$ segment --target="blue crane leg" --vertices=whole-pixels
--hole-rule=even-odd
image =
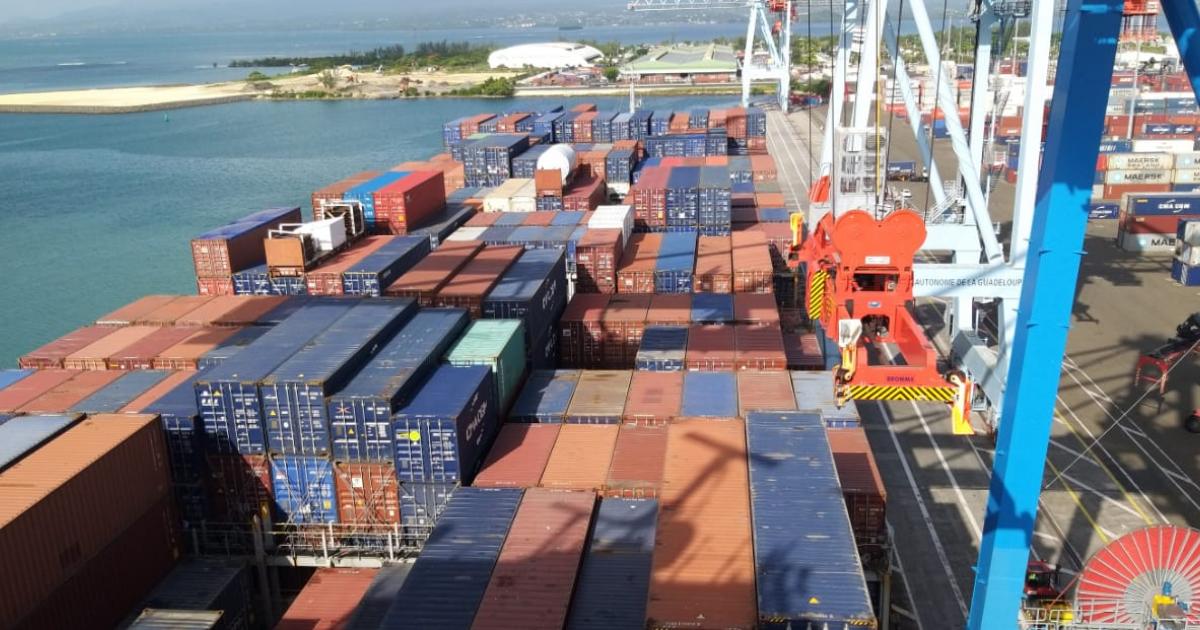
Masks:
[[[1195,94],[1200,98],[1200,12],[1195,1],[1177,0],[1165,0],[1162,4],[1162,11],[1168,22],[1172,34],[1178,46],[1182,60]]]

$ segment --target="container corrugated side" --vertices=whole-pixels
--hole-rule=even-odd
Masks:
[[[318,568],[309,579],[275,626],[275,630],[315,630],[325,628],[342,628],[354,613],[356,605],[369,588],[377,573],[376,569],[354,568]]]
[[[637,630],[645,627],[647,604],[659,510],[657,500],[604,499],[596,512],[590,540],[577,579],[577,584],[566,626],[567,630]]]
[[[164,371],[135,371],[123,375],[115,381],[97,391],[73,406],[73,410],[82,413],[114,413],[118,412],[136,398],[169,376],[172,372]]]
[[[332,461],[324,458],[301,456],[277,456],[270,459],[272,478],[272,491],[277,517],[284,522],[297,524],[338,523],[337,498]]]
[[[203,558],[191,558],[180,564],[139,603],[138,609],[213,610],[222,612],[217,628],[232,629],[250,627],[256,617],[252,602],[250,576],[244,564],[235,560]]]
[[[531,488],[538,485],[555,444],[559,431],[559,424],[505,424],[501,428],[494,443],[489,451],[488,456],[472,484],[477,487]]]
[[[531,373],[525,385],[508,415],[508,422],[535,423],[561,423],[565,418],[572,398],[581,374],[579,370],[542,370]]]
[[[579,382],[567,411],[566,422],[576,424],[618,424],[622,418],[632,376],[632,370],[592,370],[582,372]]]
[[[405,582],[412,568],[410,563],[385,566],[377,570],[375,577],[359,601],[352,616],[345,624],[345,630],[376,630],[380,627],[387,612]]]
[[[401,522],[400,493],[394,463],[338,462],[334,463],[335,486],[340,523],[348,525],[393,525]]]
[[[116,331],[116,327],[108,326],[88,326],[75,330],[20,357],[18,363],[23,368],[38,369],[62,368],[64,360],[67,356]],[[1,381],[0,385],[8,385]]]
[[[624,422],[647,425],[664,425],[680,415],[683,392],[684,374],[677,371],[644,371],[640,370],[633,373],[622,417]]]
[[[886,542],[887,531],[886,516],[886,490],[865,432],[862,427],[828,430],[827,435],[856,540],[863,554],[863,545],[872,546],[870,552],[878,552],[878,545]]]
[[[397,474],[402,483],[470,483],[498,429],[499,422],[490,381],[490,369],[482,366],[457,367],[443,364],[430,378],[410,403],[399,410],[393,420],[393,432],[396,441],[395,460]]]
[[[599,491],[604,487],[619,429],[618,425],[576,425],[564,424],[561,428],[539,485],[545,488],[587,491]]]
[[[493,397],[498,408],[498,413],[503,413],[510,407],[518,392],[527,367],[524,325],[520,320],[480,320],[473,322],[456,344],[447,352],[445,359],[449,364],[457,366],[486,366],[492,370],[493,384]]]
[[[395,279],[407,272],[431,252],[431,240],[424,236],[407,236],[393,239],[368,256],[344,271],[342,275],[343,293],[347,295],[357,295],[380,296],[385,288]]]
[[[52,415],[42,415],[20,416],[9,419],[0,424],[0,471],[5,469],[36,450],[40,446],[60,433],[80,419],[78,414],[56,414]]]
[[[177,484],[194,484],[200,482],[204,474],[204,461],[200,439],[202,429],[199,425],[200,414],[195,395],[195,383],[198,373],[178,373],[186,376],[166,378],[162,383],[174,383],[152,400],[132,402],[120,411],[124,413],[149,413],[158,415],[164,430],[172,479]]]
[[[661,495],[668,438],[668,426],[650,426],[623,425],[618,434],[604,489],[605,496],[638,499],[655,498]]]
[[[635,368],[640,371],[658,371],[663,372],[680,371],[684,370],[688,337],[688,328],[680,326],[646,326],[635,361]]]

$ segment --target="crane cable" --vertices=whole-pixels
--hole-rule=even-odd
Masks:
[[[899,38],[899,34],[901,31],[904,7],[904,0],[899,0],[897,12],[897,19],[896,32],[897,36],[896,59],[892,60],[893,64],[892,73],[892,88],[889,92],[889,104],[888,129],[889,133],[886,144],[885,164],[890,163],[892,143],[892,133],[896,113],[893,105],[896,99],[896,92],[898,88],[898,69],[900,53]],[[882,40],[883,35],[882,32],[880,35]]]
[[[813,66],[813,59],[815,56],[813,52],[812,19],[812,10],[811,5],[806,13],[807,31],[807,38],[805,48],[805,55],[809,85],[812,86]],[[815,183],[814,170],[814,162],[815,158],[812,151],[812,138],[813,118],[810,110],[806,116],[808,129],[806,145],[809,153],[808,159],[809,179],[810,186]]]
[[[876,157],[875,162],[875,196],[876,214],[878,214],[878,208],[882,205],[883,193],[883,180],[880,160],[883,142],[881,125],[882,113],[883,76],[882,65],[882,24],[879,18],[882,2],[874,2],[874,15],[870,16],[872,29],[879,28],[879,32],[873,33],[877,39],[875,61],[875,90],[875,145],[874,149]]]
[[[930,126],[931,133],[930,144],[930,156],[931,162],[937,158],[935,152],[937,136],[935,131],[937,115],[941,107],[939,102],[940,88],[945,60],[942,57],[941,50],[937,56],[938,65],[934,87],[933,104]],[[924,204],[925,210],[928,214],[932,186],[942,184],[939,182],[927,182]],[[948,11],[948,0],[943,0],[943,9],[941,30],[944,35],[946,30]],[[952,115],[958,116],[957,105]],[[943,118],[948,114],[942,111]]]

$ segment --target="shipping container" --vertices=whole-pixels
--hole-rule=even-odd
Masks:
[[[339,523],[349,525],[388,525],[401,523],[401,508],[399,496],[399,484],[394,463],[337,462],[333,469]]]
[[[469,630],[474,619],[523,494],[521,490],[503,489],[460,488],[451,498],[379,628],[390,630],[423,630],[430,628]]]
[[[197,362],[197,367],[202,370],[210,369],[219,365],[227,359],[241,351],[244,347],[248,345],[271,329],[271,326],[250,326],[240,329],[234,334],[200,357]]]
[[[410,173],[401,171],[382,172],[379,176],[357,185],[345,191],[342,196],[343,201],[355,203],[361,207],[366,227],[369,232],[378,229],[383,226],[383,222],[377,220],[375,192],[385,187],[408,177]]]
[[[639,499],[655,498],[661,495],[668,437],[668,426],[639,426],[626,424],[620,427],[604,490],[606,497],[634,498]]]
[[[641,343],[635,361],[636,370],[656,371],[661,372],[682,371],[685,365],[686,351],[688,340],[688,328],[680,326],[647,326],[643,334]]]
[[[74,370],[65,370],[51,369],[36,371],[26,377],[13,382],[4,388],[0,390],[0,413],[15,413],[18,409],[54,388],[68,381],[82,372]]]
[[[646,315],[651,299],[650,295],[634,294],[614,295],[601,317],[603,366],[607,369],[629,369],[634,367],[645,326]]]
[[[483,366],[457,367],[445,365],[438,368],[409,404],[401,408],[393,418],[393,433],[395,441],[395,462],[398,478],[403,483],[469,483],[473,478],[498,430],[499,420],[490,377],[490,368]]]
[[[337,494],[332,462],[328,459],[308,456],[272,456],[270,460],[272,483],[271,491],[277,516],[280,521],[291,524],[337,523],[338,519]]]
[[[886,503],[886,491],[865,432],[862,427],[828,430],[827,435],[854,535],[861,555],[878,554],[882,545],[887,542]]]
[[[576,293],[569,303],[560,320],[559,336],[560,359],[563,366],[569,368],[598,368],[603,364],[601,318],[611,299],[609,295],[593,295]]]
[[[567,412],[566,422],[576,424],[617,424],[621,420],[633,372],[626,370],[592,370],[582,372]]]
[[[750,497],[754,527],[753,546],[757,571],[758,615],[761,627],[785,628],[803,624],[826,624],[834,626],[874,627],[876,621],[826,433],[820,415],[812,413],[761,413],[750,414],[746,424],[751,492]],[[783,587],[777,580],[796,575],[807,576],[802,582]],[[790,457],[777,457],[778,453],[788,453]]]
[[[135,620],[125,630],[213,630],[217,628],[222,616],[222,611],[192,610],[164,610],[147,608],[142,610]]]
[[[619,425],[581,425],[563,424],[561,428],[539,484],[542,487],[562,490],[599,491],[604,487],[619,430]]]
[[[22,356],[18,362],[20,367],[30,369],[41,369],[62,368],[64,359],[68,356],[115,332],[117,328],[110,326],[89,326],[77,329]]]
[[[220,612],[219,622],[212,627],[223,630],[248,630],[254,626],[256,617],[251,590],[251,583],[248,571],[240,561],[220,559],[194,558],[184,561],[168,574],[138,605],[133,614],[140,614],[145,609],[166,610],[213,611]]]
[[[531,352],[534,348],[534,342],[557,322],[566,307],[568,290],[564,252],[556,249],[528,250],[507,270],[487,296],[483,304],[483,317],[490,319],[514,319],[523,321],[526,337],[526,344]]]
[[[667,232],[663,237],[655,270],[655,293],[692,293],[697,243],[697,232],[685,231],[683,232]]]
[[[575,257],[577,269],[576,291],[583,293],[615,293],[617,280],[616,274],[622,251],[621,241],[622,235],[621,230],[611,229],[589,230],[577,244]]]
[[[99,326],[128,326],[141,317],[173,301],[179,297],[170,295],[148,295],[107,314],[97,319],[95,323]]]
[[[490,368],[493,387],[492,398],[495,402],[497,415],[502,415],[507,412],[519,391],[527,366],[524,326],[520,320],[480,320],[472,323],[460,339],[446,354],[445,361],[454,366],[485,366]]]
[[[686,370],[697,371],[721,371],[734,369],[736,360],[736,338],[735,327],[720,325],[696,325],[689,328],[688,343],[685,364]]]
[[[309,579],[275,626],[275,630],[339,630],[345,628],[354,612],[357,604],[371,585],[377,573],[377,569],[353,568],[318,568]]]
[[[345,626],[345,630],[379,630],[388,611],[406,580],[413,566],[409,562],[404,564],[386,565],[377,570],[373,580],[357,604],[353,614]]]
[[[655,287],[655,270],[662,241],[662,235],[657,233],[635,234],[631,237],[629,246],[624,253],[617,273],[618,283],[617,292],[622,293],[654,293]]]
[[[344,195],[347,191],[361,184],[371,180],[381,175],[380,171],[368,171],[359,173],[315,191],[311,196],[311,200],[314,216],[321,215],[326,205],[330,203],[339,203],[343,201]]]
[[[576,576],[587,539],[596,500],[592,493],[566,492],[534,488],[525,492],[472,625],[476,630],[544,627],[561,628],[566,619]]]
[[[260,382],[260,393],[270,453],[285,455],[328,455],[331,448],[330,421],[327,411],[327,399],[347,384],[370,359],[418,310],[412,299],[391,299],[379,298],[358,300],[348,312],[315,337],[302,349],[289,358]]]
[[[220,522],[246,523],[256,516],[265,519],[271,515],[273,499],[273,472],[269,460],[263,455],[216,454],[208,452],[204,459],[206,477],[205,482],[208,502],[213,520]]]
[[[190,243],[196,278],[226,278],[238,271],[264,263],[265,257],[263,242],[268,232],[283,223],[299,223],[303,220],[299,207],[286,208],[273,208],[255,213],[194,237]]]
[[[422,171],[410,172],[396,181],[390,182],[372,192],[376,230],[388,234],[405,235],[412,229],[425,224],[446,206],[446,177],[442,171]]]
[[[680,416],[691,418],[730,419],[738,416],[738,395],[736,375],[732,372],[693,372],[684,372],[683,391]]]
[[[395,454],[392,433],[392,414],[413,397],[419,387],[436,367],[445,352],[466,327],[468,318],[462,309],[422,309],[338,392],[331,397],[328,404],[333,457],[340,461],[376,461],[393,462]]]
[[[445,286],[438,291],[433,301],[437,306],[466,308],[474,319],[483,315],[483,302],[487,295],[496,285],[502,276],[514,263],[524,250],[518,246],[487,246],[463,267]]]
[[[778,370],[766,371],[744,370],[737,373],[739,416],[744,418],[753,411],[792,411],[796,409],[796,401],[790,374],[786,371]]]
[[[471,242],[451,242],[445,243],[388,286],[384,293],[389,296],[410,297],[418,299],[423,306],[431,304],[435,294],[440,290],[467,264],[483,249],[483,243]]]
[[[767,324],[755,326],[735,326],[735,367],[739,370],[787,370],[787,358],[781,329],[778,324]]]
[[[80,401],[112,383],[124,374],[117,371],[84,371],[61,383],[48,390],[15,410],[20,413],[62,413],[73,409]]]
[[[370,236],[353,244],[348,248],[321,262],[319,266],[308,271],[304,276],[307,295],[327,295],[331,296],[342,295],[344,290],[343,273],[377,251],[389,242],[392,237],[386,236]]]
[[[741,324],[759,325],[780,324],[779,312],[774,295],[766,294],[740,293],[734,296],[734,322]]]
[[[20,492],[0,493],[0,551],[9,567],[19,567],[21,580],[0,580],[0,617],[15,625],[27,618],[41,602],[80,571],[84,571],[103,550],[165,497],[170,487],[162,432],[154,415],[98,415],[80,422],[0,474],[0,487],[24,489]],[[86,515],[86,518],[63,518],[63,514]]]
[[[734,295],[726,294],[698,293],[692,299],[691,322],[698,324],[733,324],[735,318]]]
[[[699,240],[696,263],[694,291],[698,293],[702,292],[713,293],[732,293],[732,277],[733,273],[730,238],[718,236],[700,236]]]
[[[7,469],[77,422],[82,416],[73,414],[64,414],[17,416],[0,423],[0,471]]]
[[[123,327],[104,337],[65,357],[63,361],[63,366],[68,369],[85,370],[104,370],[109,368],[108,360],[123,350],[154,333],[163,331],[160,327],[144,326],[128,326]]]
[[[380,296],[385,288],[394,280],[410,270],[431,251],[430,239],[420,236],[396,237],[385,242],[381,247],[347,268],[342,273],[343,293],[347,295],[355,295]]]
[[[755,629],[755,572],[750,517],[750,501],[746,460],[745,426],[742,422],[683,421],[669,427],[667,453],[646,620],[646,628],[672,628]]]
[[[145,370],[152,369],[159,355],[181,342],[195,335],[198,329],[191,327],[184,328],[167,327],[159,328],[153,332],[114,352],[110,353],[106,361],[108,370]],[[124,330],[132,330],[140,327],[132,327]],[[107,338],[112,339],[116,338],[116,334]]]
[[[213,300],[214,296],[195,295],[197,296],[180,296],[168,303],[135,319],[132,323],[153,326],[170,326],[175,325],[176,321],[186,316],[197,309],[203,307]]]
[[[566,627],[570,630],[632,630],[645,628],[647,602],[658,518],[658,501],[649,500],[605,499],[597,509],[589,543],[581,565]]]
[[[502,427],[480,471],[474,481],[473,486],[492,488],[504,487],[511,488],[529,488],[538,486],[558,436],[559,428],[557,424],[531,424],[509,423]]]
[[[508,415],[509,422],[526,423],[561,423],[565,419],[581,373],[577,370],[539,370],[531,373]]]
[[[734,293],[772,293],[774,268],[766,236],[760,232],[740,231],[732,234],[733,288]]]
[[[683,392],[683,373],[676,371],[634,371],[632,375],[627,398],[624,404],[623,417],[624,422],[650,426],[663,425],[680,416]]]
[[[1122,211],[1133,216],[1164,216],[1193,215],[1200,214],[1200,194],[1159,193],[1161,194],[1132,194],[1122,199]]]
[[[73,406],[72,410],[81,413],[93,414],[98,413],[117,413],[136,398],[169,376],[171,372],[158,370],[152,371],[135,371],[123,375],[114,381],[96,391]]]
[[[408,231],[409,236],[424,238],[428,240],[430,247],[436,248],[443,242],[458,228],[468,222],[475,214],[475,208],[464,204],[451,203],[447,208],[429,219],[424,226]],[[381,292],[388,283],[381,283],[379,288]]]
[[[159,370],[194,370],[199,368],[199,363],[204,356],[231,337],[238,333],[239,329],[231,327],[217,328],[211,327],[192,328],[192,334],[181,341],[159,352],[154,358],[152,368]]]
[[[647,312],[647,326],[686,326],[691,323],[691,307],[693,298],[691,294],[666,294],[653,296],[650,307]]]
[[[861,426],[856,404],[853,400],[847,402],[845,406],[838,407],[833,394],[834,390],[833,373],[828,371],[793,371],[791,375],[793,388],[796,398],[796,408],[801,411],[818,411],[828,428],[844,428]]]

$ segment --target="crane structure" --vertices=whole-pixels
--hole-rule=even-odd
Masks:
[[[628,9],[634,11],[663,11],[729,9],[748,9],[749,13],[741,73],[742,89],[742,106],[749,106],[752,84],[757,81],[771,81],[777,84],[778,103],[781,109],[786,112],[790,103],[791,81],[791,37],[794,14],[793,0],[629,0]],[[765,59],[759,62],[756,41],[760,38],[765,48]]]

